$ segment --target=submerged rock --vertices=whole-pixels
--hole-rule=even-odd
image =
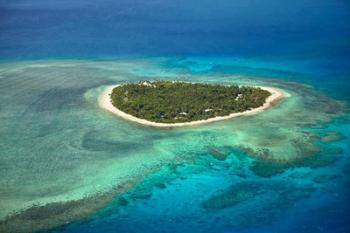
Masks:
[[[49,203],[45,205],[36,205],[8,217],[4,220],[0,221],[0,232],[7,232],[11,233],[16,232],[20,233],[39,232],[45,231],[57,227],[61,226],[70,222],[85,218],[102,207],[107,203],[111,201],[116,192],[112,191],[98,196],[93,196],[85,198],[85,199],[62,202]],[[123,188],[115,190],[120,192]]]
[[[262,177],[271,177],[282,173],[288,168],[288,164],[283,164],[283,163],[265,160],[263,160],[257,159],[259,160],[255,160],[250,167],[250,170],[256,175]]]
[[[121,206],[127,206],[128,204],[128,200],[124,197],[119,197],[118,200],[118,205]]]
[[[155,185],[157,188],[164,189],[166,188],[166,185],[163,183],[156,183]]]
[[[334,163],[338,160],[337,156],[325,154],[316,154],[318,155],[308,156],[294,160],[288,161],[279,161],[269,160],[257,159],[253,162],[249,168],[256,175],[262,177],[271,177],[282,173],[286,170],[292,168],[303,167],[316,168],[328,166]]]
[[[334,163],[338,160],[338,157],[333,155],[328,155],[321,154],[323,155],[318,155],[307,157],[298,161],[294,164],[294,166],[301,167],[305,167],[316,168],[328,166]]]
[[[210,147],[209,146],[208,151],[210,154],[211,155],[216,159],[222,161],[226,160],[227,156],[227,154],[220,151],[218,148],[214,147]]]
[[[220,194],[212,197],[202,203],[202,207],[208,209],[220,209],[230,207],[235,205],[240,204],[240,203],[253,198],[258,194],[261,189],[261,187],[256,183],[239,183],[241,184],[234,185]]]

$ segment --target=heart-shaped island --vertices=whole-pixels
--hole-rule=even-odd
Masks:
[[[110,86],[104,91],[99,100],[100,106],[109,111],[125,119],[149,126],[160,127],[172,127],[187,126],[223,120],[235,117],[254,114],[260,112],[269,107],[284,96],[283,91],[270,87],[263,87],[211,84],[186,82],[180,81],[169,81],[141,81],[137,83],[131,83],[122,85]]]

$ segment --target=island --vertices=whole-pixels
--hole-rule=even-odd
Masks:
[[[171,127],[188,126],[217,121],[245,115],[251,115],[260,112],[269,107],[284,96],[283,92],[275,88],[269,87],[263,87],[215,84],[195,83],[180,81],[175,81],[161,80],[159,81],[141,81],[137,83],[131,83],[120,85],[110,86],[104,91],[99,100],[99,105],[103,108],[125,119],[149,126],[160,127]]]

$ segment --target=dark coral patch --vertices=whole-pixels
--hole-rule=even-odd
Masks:
[[[220,209],[230,207],[236,205],[253,198],[258,194],[261,189],[260,185],[256,183],[240,183],[242,184],[235,185],[226,190],[220,194],[212,197],[202,203],[202,207],[208,209]]]
[[[228,155],[217,148],[215,147],[209,147],[208,150],[209,154],[216,159],[222,161],[226,160],[227,156]]]

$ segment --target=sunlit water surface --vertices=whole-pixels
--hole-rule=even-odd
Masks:
[[[123,233],[188,232],[289,233],[350,232],[349,186],[350,122],[349,114],[350,88],[350,8],[349,1],[320,0],[316,1],[242,0],[195,1],[121,0],[35,0],[0,0],[0,232],[31,232],[39,230],[58,233]],[[154,129],[123,120],[98,107],[98,98],[106,86],[146,79],[165,79],[212,83],[276,86],[286,92],[286,98],[263,113],[199,126],[171,129]]]
[[[347,201],[345,188],[349,181],[345,174],[349,171],[348,156],[348,137],[349,131],[347,101],[306,84],[275,77],[257,77],[241,73],[231,74],[217,70],[199,70],[200,60],[194,70],[192,61],[189,66],[179,65],[179,59],[160,59],[113,61],[48,61],[3,63],[0,68],[1,74],[1,171],[0,185],[7,188],[1,190],[1,219],[8,219],[0,225],[5,230],[18,229],[26,231],[56,227],[65,224],[65,228],[59,228],[57,232],[146,232],[149,228],[153,232],[182,232],[186,231],[207,232],[255,232],[257,228],[269,231],[308,231],[316,227],[314,221],[323,229],[331,228],[337,232],[343,232],[347,227],[344,219],[337,217],[347,213],[347,207],[338,204]],[[142,126],[119,118],[101,109],[98,105],[98,97],[108,85],[136,81],[146,79],[172,79],[213,83],[275,86],[285,91],[286,97],[270,109],[257,115],[237,118],[200,126],[171,129],[160,129]],[[83,222],[67,224],[78,220]]]

